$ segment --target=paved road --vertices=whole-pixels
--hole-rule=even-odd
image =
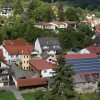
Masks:
[[[15,86],[7,86],[9,87],[4,87],[0,88],[1,89],[8,90],[12,92],[15,96],[17,100],[24,100],[19,91],[17,90]]]

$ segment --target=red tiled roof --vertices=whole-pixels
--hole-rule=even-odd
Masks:
[[[17,80],[17,86],[20,87],[33,86],[46,85],[48,84],[47,80],[44,78],[29,78],[25,79],[21,79]]]
[[[38,70],[49,69],[51,69],[55,67],[55,65],[46,61],[42,59],[35,59],[37,60],[32,60],[29,62],[31,66],[32,67]]]
[[[95,26],[96,30],[100,31],[100,25],[96,25],[98,26]]]
[[[96,58],[96,54],[94,53],[90,53],[92,54],[66,54],[65,57],[67,59],[76,59],[89,58]]]
[[[22,39],[18,39],[14,40],[5,40],[3,41],[3,45],[8,45],[6,46],[11,45],[9,46],[15,45],[13,46],[25,45],[27,44],[26,40]]]
[[[74,21],[65,21],[65,23],[70,24],[76,24],[78,22]]]
[[[82,20],[84,21],[80,21],[83,22],[95,22],[95,20]]]
[[[89,53],[100,53],[100,46],[90,46],[86,48],[91,52]]]
[[[33,50],[33,45],[26,45],[26,47],[24,47],[22,54],[27,55],[29,55]]]
[[[24,54],[28,54],[32,52],[33,48],[33,46],[28,44],[26,45],[22,45],[18,46],[17,44],[17,46],[11,45],[13,46],[9,46],[5,45],[4,47],[8,52],[10,55]],[[27,50],[26,51],[26,49],[27,49]]]
[[[58,25],[60,25],[64,24],[64,22],[51,22]]]
[[[1,48],[0,51],[0,59],[4,59],[3,52]]]

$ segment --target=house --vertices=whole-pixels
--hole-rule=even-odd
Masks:
[[[30,52],[34,51],[33,50],[33,46],[29,44],[24,40],[20,39],[16,40],[5,40],[3,41],[3,45],[0,46],[0,47],[3,51],[3,55],[4,55],[6,61],[10,63],[11,62],[21,62],[22,54],[23,50],[27,47]]]
[[[98,82],[100,81],[98,81],[100,78],[100,62],[97,58],[95,53],[90,53],[92,54],[69,54],[65,55],[65,60],[67,64],[68,64],[68,63],[72,65],[71,67],[72,71],[73,69],[75,73],[73,77],[74,79],[74,90],[78,92],[79,93],[88,93],[95,92],[98,88]]]
[[[95,31],[95,34],[92,38],[93,41],[95,45],[100,45],[100,31]]]
[[[48,22],[39,22],[35,24],[35,27],[43,29],[54,30],[55,30],[55,26],[54,26]]]
[[[36,42],[35,43],[35,50],[39,51],[39,53],[47,52],[49,54],[56,54],[56,52],[61,50],[61,47],[59,42],[57,38],[53,37],[45,37],[41,38],[37,38]]]
[[[56,55],[50,54],[46,53],[48,52],[43,52],[41,55],[42,59],[47,60],[45,61],[49,62],[53,64],[57,64],[57,60]]]
[[[95,14],[94,14],[90,13],[92,14],[87,14],[86,18],[89,20],[91,20],[95,18]]]
[[[82,25],[87,25],[93,28],[95,27],[96,23],[96,21],[94,20],[84,20],[79,23]]]
[[[65,23],[69,26],[70,26],[74,29],[76,29],[77,22],[75,21],[65,21]]]
[[[31,59],[31,54],[32,50],[28,48],[30,47],[27,46],[23,49],[22,54],[22,69],[26,70],[30,70],[29,60]]]
[[[74,82],[74,90],[78,93],[83,93],[81,94],[86,93],[92,93],[96,91],[97,91],[98,87],[98,84],[97,77],[98,79],[97,75],[82,75],[76,74],[78,75],[73,76]]]
[[[14,8],[10,5],[4,5],[2,9],[8,11],[10,11]]]
[[[95,53],[97,56],[98,58],[100,55],[100,46],[90,46],[86,48],[85,48],[80,51],[80,54],[88,54]]]
[[[38,22],[35,26],[35,27],[43,29],[54,30],[54,31],[60,29],[66,29],[68,25],[66,24],[68,23],[62,22]]]
[[[16,80],[15,84],[16,83],[15,85],[17,89],[21,89],[30,88],[31,86],[31,88],[44,87],[44,88],[47,87],[48,83],[48,81],[44,78],[28,78],[26,79],[22,79]]]
[[[52,26],[54,30],[62,29],[66,29],[68,25],[67,23],[63,22],[50,22],[50,23]]]
[[[34,72],[35,73],[39,73],[37,74],[41,77],[52,77],[53,76],[52,72],[54,72],[53,69],[53,67],[54,69],[56,65],[48,62],[42,59],[37,59],[35,60],[30,60],[29,62],[31,67]]]
[[[2,11],[0,13],[0,17],[7,17],[7,18],[11,16],[13,16],[13,10],[12,12],[13,9],[11,5],[5,5],[2,7]]]
[[[9,86],[10,82],[10,76],[11,72],[10,74],[10,69],[8,65],[4,59],[3,53],[1,49],[0,50],[0,87],[7,86]]]

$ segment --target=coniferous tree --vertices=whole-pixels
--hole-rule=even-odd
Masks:
[[[71,70],[70,66],[71,68],[71,65],[67,63],[66,65],[65,62],[65,61],[63,57],[60,57],[58,60],[58,65],[59,63],[58,68],[57,66],[54,70],[54,75],[52,79],[53,79],[53,83],[51,85],[51,91],[48,93],[50,96],[47,95],[48,97],[49,98],[44,100],[74,100],[75,98],[75,93],[73,89],[73,82],[72,75],[75,73]]]

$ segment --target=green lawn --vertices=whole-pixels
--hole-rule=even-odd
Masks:
[[[24,99],[25,100],[35,100],[34,94],[32,93],[24,93],[26,94],[22,94],[22,95]]]
[[[30,93],[22,94],[22,95],[24,99],[25,100],[40,100],[41,96],[43,96],[43,93],[39,92],[33,92],[35,93]],[[76,100],[100,100],[100,96],[94,93],[90,93],[92,94],[79,95]]]
[[[13,95],[14,94],[8,91],[5,92],[0,92],[0,100],[16,100],[15,96]]]
[[[28,93],[22,94],[22,95],[24,99],[25,100],[40,100],[43,95],[43,92],[42,91],[38,91],[33,93]]]
[[[100,95],[93,93],[90,94],[80,95],[79,95],[77,99],[78,100],[100,100]]]

